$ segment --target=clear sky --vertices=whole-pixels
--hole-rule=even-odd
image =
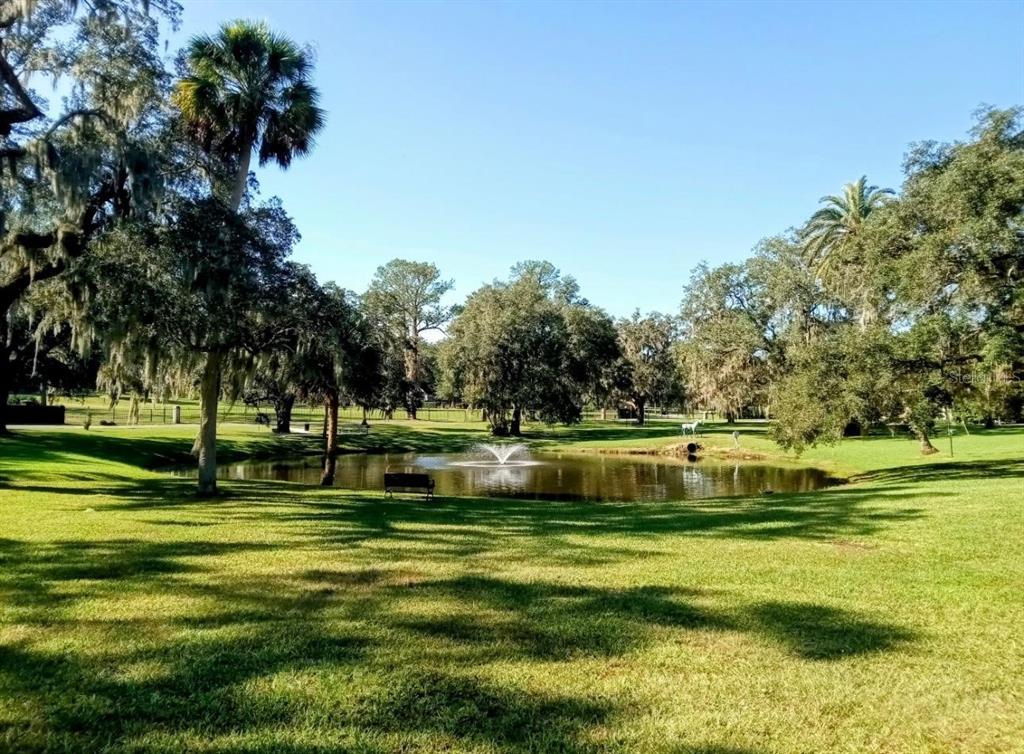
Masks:
[[[304,236],[296,254],[324,279],[362,292],[377,266],[395,257],[433,261],[457,283],[453,300],[500,276],[518,259],[547,259],[578,279],[584,296],[617,316],[639,309],[676,312],[690,269],[702,259],[716,263],[744,258],[759,239],[800,223],[814,210],[819,197],[866,173],[873,184],[898,187],[907,144],[924,139],[949,140],[964,137],[979,104],[1024,104],[1024,2],[627,3],[381,2],[184,0],[184,24],[176,42],[236,17],[257,18],[317,50],[316,80],[329,118],[314,153],[285,172],[270,167],[257,171],[264,193],[280,195]]]

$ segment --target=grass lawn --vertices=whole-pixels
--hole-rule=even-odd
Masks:
[[[110,421],[123,426],[132,425],[131,408],[131,395],[122,395],[113,405],[108,394],[94,393],[76,396],[51,395],[48,400],[52,404],[65,407],[65,423],[81,427],[87,415],[95,426],[102,421]],[[174,406],[180,407],[182,423],[199,424],[200,408],[198,399],[175,398],[167,401],[141,399],[136,423],[144,425],[164,425],[173,423]],[[218,405],[218,418],[220,422],[255,423],[257,409],[245,404],[242,400],[230,401],[224,400]],[[420,417],[429,421],[460,422],[479,418],[479,413],[461,409],[435,408],[422,408]],[[307,422],[322,428],[324,416],[323,406],[297,402],[292,411],[292,427],[298,427]],[[341,408],[339,414],[342,422],[359,422],[363,416],[361,410],[353,406]],[[20,394],[11,397],[16,402],[37,402],[39,395]],[[273,408],[264,403],[258,409],[274,418]],[[382,421],[379,412],[373,412],[371,420]],[[395,412],[404,419],[406,414],[403,408]],[[477,420],[476,425],[479,429],[483,424]]]
[[[943,440],[940,454],[923,460],[907,439],[854,440],[808,453],[803,460],[852,477],[851,483],[813,493],[677,503],[586,504],[450,498],[431,503],[276,482],[229,482],[215,502],[192,498],[190,482],[146,469],[184,457],[194,426],[22,431],[0,443],[0,751],[129,752],[564,752],[755,754],[805,752],[1024,752],[1024,430],[1007,428],[957,437],[953,460]],[[455,450],[481,438],[479,425],[392,423],[346,437],[349,448]],[[679,441],[674,424],[638,429],[612,424],[536,432],[531,442],[595,451],[664,446]],[[252,426],[226,426],[223,456],[313,451],[317,436],[276,438]],[[778,456],[758,425],[743,426],[743,450]],[[731,447],[730,428],[717,427],[704,440],[713,449]]]

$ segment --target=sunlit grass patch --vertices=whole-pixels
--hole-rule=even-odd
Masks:
[[[1005,752],[1022,741],[1019,584],[1024,583],[1019,430],[1008,429],[955,438],[957,455],[918,462],[911,441],[873,438],[809,452],[810,461],[849,469],[855,482],[817,492],[689,502],[603,503],[447,498],[432,502],[269,482],[225,482],[222,499],[197,500],[188,482],[139,467],[189,449],[188,431],[107,429],[25,433],[0,448],[0,751],[419,752],[791,752],[796,751]],[[531,429],[531,441],[586,445],[592,441],[642,447],[660,432],[597,425],[564,430]],[[467,442],[471,429],[445,434],[404,426],[389,430],[388,442],[428,448],[434,434]],[[280,440],[252,428],[228,428],[225,446],[240,454]]]

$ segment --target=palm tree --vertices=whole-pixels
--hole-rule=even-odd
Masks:
[[[855,182],[844,185],[842,196],[828,195],[819,200],[824,206],[813,214],[802,232],[805,251],[808,262],[820,269],[827,266],[832,253],[845,244],[856,235],[872,212],[887,203],[895,192],[891,189],[881,189],[876,186],[867,186],[865,175]]]
[[[174,90],[173,100],[189,133],[206,152],[222,161],[231,180],[229,186],[213,186],[216,192],[230,197],[229,207],[237,212],[245,193],[252,153],[258,151],[260,166],[272,161],[286,169],[294,157],[307,155],[324,123],[324,113],[318,106],[319,94],[310,82],[312,62],[310,53],[261,23],[239,20],[224,24],[214,36],[200,35],[191,40],[184,55],[187,71]],[[216,414],[221,386],[221,373],[226,353],[213,347],[206,355],[200,390],[201,406],[200,427],[193,450],[198,457],[200,495],[211,495],[216,493]]]
[[[273,161],[286,169],[294,157],[308,154],[314,143],[314,138],[324,125],[324,113],[318,106],[319,94],[309,81],[312,68],[311,54],[287,38],[273,32],[264,23],[237,20],[223,25],[214,36],[200,35],[191,40],[184,54],[188,72],[178,83],[173,94],[173,100],[191,134],[204,149],[221,157],[234,169],[229,204],[236,211],[245,192],[252,153],[257,149],[261,166]]]
[[[857,237],[871,214],[890,201],[895,192],[891,189],[867,185],[866,175],[854,182],[846,184],[841,196],[829,195],[819,200],[824,206],[814,213],[801,232],[801,237],[806,261],[820,278],[832,278],[833,283],[847,288],[851,282],[848,275],[837,274],[835,270],[836,263],[843,261],[844,252],[850,249],[851,244]],[[867,299],[868,290],[854,283],[857,297],[861,299],[857,306],[860,310],[858,318],[862,328],[874,317],[873,307]],[[853,277],[857,280],[864,280],[865,276],[858,272]]]

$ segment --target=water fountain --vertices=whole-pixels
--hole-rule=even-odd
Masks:
[[[481,443],[474,447],[482,451],[489,453],[495,460],[499,464],[503,465],[507,463],[511,457],[527,449],[526,445],[521,443],[509,444],[499,444]]]
[[[511,470],[515,468],[538,465],[537,461],[522,457],[528,452],[528,447],[521,443],[481,443],[473,446],[473,450],[480,457],[466,460],[452,461],[449,465],[489,469],[498,469]]]

